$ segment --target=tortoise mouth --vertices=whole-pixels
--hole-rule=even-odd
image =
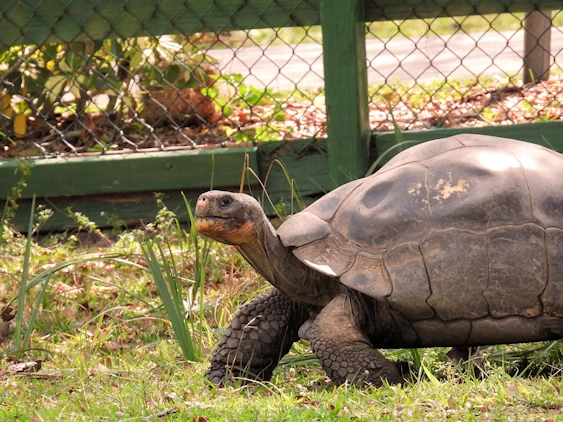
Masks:
[[[220,216],[208,215],[195,215],[195,225],[198,231],[208,231],[210,227],[215,226],[215,227],[220,226],[226,226],[232,218]]]
[[[232,218],[230,217],[220,216],[208,214],[195,214],[195,220],[204,220],[208,219],[213,220],[217,219],[222,220],[227,220]]]
[[[206,214],[202,214],[198,215],[196,214],[194,219],[196,224],[206,224],[204,223],[222,224],[222,225],[226,224],[230,221],[237,221],[238,219],[231,217],[214,215]]]
[[[227,231],[231,230],[236,229],[244,225],[245,221],[242,219],[231,217],[206,214],[206,215],[201,214],[199,215],[195,214],[195,225],[198,231],[206,232],[206,234],[215,230],[223,231]]]
[[[239,245],[247,242],[251,240],[252,230],[252,224],[249,222],[242,219],[230,217],[207,215],[196,215],[195,220],[195,226],[198,232],[203,235],[226,244]]]

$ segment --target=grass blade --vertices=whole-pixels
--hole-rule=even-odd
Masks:
[[[30,339],[38,312],[41,306],[43,298],[46,293],[49,282],[52,274],[50,274],[43,283],[41,290],[36,299],[35,304],[32,310],[32,313],[29,319],[23,341],[22,346],[24,350],[28,348]]]
[[[401,144],[405,141],[403,133],[401,131],[399,126],[396,121],[394,117],[392,105],[391,104],[389,100],[387,103],[389,112],[392,122],[394,130],[395,139],[395,143],[399,146],[399,152],[403,151]]]
[[[202,248],[200,250],[199,241],[199,235],[195,226],[195,219],[194,214],[189,202],[182,191],[182,196],[189,216],[190,226],[190,240],[194,243],[195,259],[194,265],[195,277],[194,276],[195,282],[190,303],[194,303],[198,292],[200,293],[199,308],[199,328],[198,326],[199,336],[198,352],[201,356],[203,348],[204,298],[205,267],[206,267],[208,259],[210,247],[208,240],[204,239]]]
[[[197,361],[198,357],[195,352],[192,338],[188,329],[188,326],[183,315],[184,304],[178,284],[177,278],[170,266],[160,245],[147,238],[141,247],[151,275],[156,285],[158,293],[163,303],[164,308],[173,328],[175,334],[185,359],[191,361]],[[155,243],[159,253],[162,263],[160,263],[154,251]]]
[[[24,255],[24,259],[18,297],[16,319],[16,325],[14,335],[14,347],[16,351],[20,351],[21,341],[21,334],[23,323],[25,300],[25,296],[27,288],[27,280],[29,271],[31,247],[32,241],[35,204],[36,198],[34,193],[32,200],[30,216],[28,224],[27,240]]]
[[[432,384],[436,387],[440,387],[443,385],[442,384],[427,367],[424,363],[423,361],[421,364],[421,365],[424,372]]]
[[[413,141],[404,141],[394,145],[387,149],[380,155],[378,157],[370,167],[366,173],[366,177],[371,175],[380,164],[385,157],[392,151],[398,148],[401,152],[402,150],[402,146],[412,144],[419,143],[419,141],[411,140]]]
[[[7,198],[5,202],[5,203],[2,214],[0,218],[0,246],[3,242],[5,226],[7,223],[6,219],[7,221],[9,202],[9,198]]]
[[[400,152],[404,151],[403,145],[406,145],[418,142],[419,141],[406,141],[404,135],[401,130],[394,117],[392,106],[388,100],[387,104],[390,116],[393,124],[395,139],[395,145],[394,145],[383,152],[372,165],[371,165],[366,174],[366,177],[372,174],[379,165],[385,156],[390,152],[396,149]]]
[[[115,260],[118,262],[126,263],[128,262],[119,259],[125,255],[123,254],[119,254],[89,254],[73,259],[68,260],[54,266],[32,277],[26,285],[24,291],[24,293],[43,282],[45,279],[49,279],[52,275],[62,269],[74,264],[78,264],[91,261]],[[14,301],[19,300],[21,294],[18,294],[7,303],[6,307],[11,305]],[[132,262],[130,265],[134,265]]]

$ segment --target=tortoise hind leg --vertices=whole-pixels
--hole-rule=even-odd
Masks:
[[[403,379],[398,370],[396,365],[389,361],[377,350],[373,347],[368,338],[358,327],[353,317],[351,301],[347,295],[339,295],[328,304],[316,317],[313,321],[309,321],[300,329],[299,334],[310,341],[312,349],[329,377],[337,386],[347,381],[359,385],[370,384],[380,387],[385,379],[391,384],[400,383]]]
[[[449,352],[446,353],[446,356],[451,360],[458,363],[472,362],[476,364],[481,364],[483,360],[478,347],[474,346],[457,346],[451,348]]]
[[[232,376],[263,380],[269,380],[280,359],[288,352],[292,344],[299,339],[297,333],[299,327],[308,318],[308,311],[282,294],[278,290],[274,289],[258,297],[241,307],[237,312],[214,351],[210,366],[205,373],[205,377],[214,384],[221,385]]]
[[[479,349],[479,347],[473,346],[457,346],[452,348],[446,355],[448,359],[460,366],[463,372],[467,372],[477,377],[481,377],[485,375],[483,354]]]

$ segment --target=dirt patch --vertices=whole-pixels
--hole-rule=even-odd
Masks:
[[[105,153],[247,146],[254,142],[326,137],[326,110],[323,93],[319,91],[304,99],[269,97],[256,105],[243,102],[228,106],[198,90],[190,89],[180,90],[168,89],[161,92],[152,92],[141,113],[122,119],[124,125],[118,126],[121,116],[93,113],[85,115],[60,115],[48,122],[39,122],[36,118],[30,119],[28,135],[20,139],[12,135],[0,139],[0,158],[36,156],[79,155],[97,155]],[[377,132],[393,130],[394,121],[403,131],[439,128],[474,127],[518,124],[563,119],[563,75],[556,74],[546,81],[533,85],[516,84],[503,87],[464,86],[461,92],[458,86],[431,92],[420,86],[401,92],[375,93],[369,106],[370,127]]]

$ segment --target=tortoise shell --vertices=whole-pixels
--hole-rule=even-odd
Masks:
[[[563,317],[563,239],[563,156],[542,146],[513,140],[481,135],[459,135],[416,145],[397,155],[373,175],[344,185],[328,194],[281,225],[278,234],[284,246],[291,248],[297,258],[310,267],[329,276],[338,278],[343,285],[376,299],[385,299],[393,309],[409,320],[419,320],[436,316],[443,321],[462,319],[474,320],[485,317],[502,318],[510,316],[533,317],[542,314]]]

